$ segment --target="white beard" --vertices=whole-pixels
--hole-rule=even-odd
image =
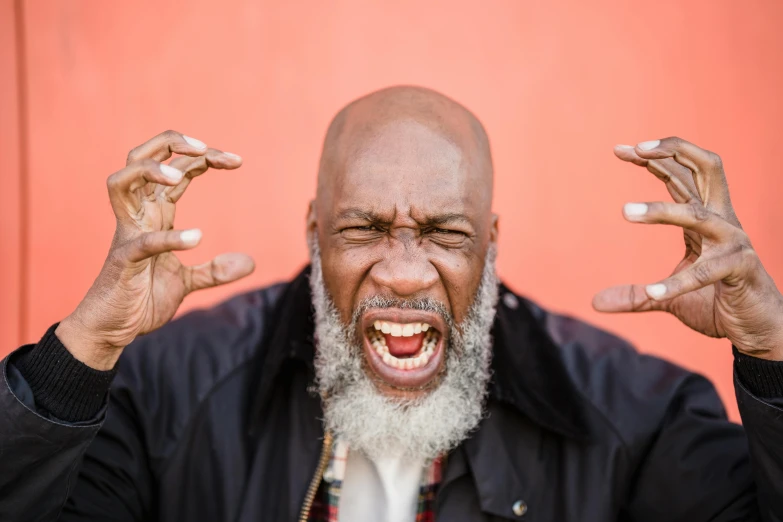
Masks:
[[[378,296],[362,301],[354,314],[351,325],[344,325],[324,285],[319,249],[315,244],[311,249],[312,270],[310,279],[315,315],[316,358],[315,363],[317,390],[323,399],[325,428],[350,446],[352,450],[359,450],[372,459],[392,455],[414,458],[433,459],[453,449],[475,429],[484,415],[484,405],[490,373],[489,367],[492,353],[491,328],[494,320],[498,295],[498,282],[495,270],[495,247],[491,246],[486,256],[481,282],[468,314],[461,324],[456,325],[441,303],[432,299],[400,300]],[[446,359],[445,372],[436,388],[415,399],[389,398],[380,392],[364,369],[364,355],[357,326],[362,313],[368,309],[390,306],[428,310],[441,314],[449,328],[448,346],[444,346]]]

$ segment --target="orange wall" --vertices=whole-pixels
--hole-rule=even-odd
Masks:
[[[0,210],[0,356],[2,356],[20,341],[23,299],[21,286],[23,211],[21,154],[22,144],[19,139],[20,131],[18,70],[18,56],[23,50],[23,46],[17,46],[16,14],[11,0],[0,0],[0,134]]]
[[[114,226],[103,180],[122,165],[128,149],[160,131],[171,127],[245,157],[245,166],[235,173],[215,173],[199,178],[178,207],[178,228],[201,227],[205,234],[202,247],[184,256],[187,261],[205,260],[224,250],[243,250],[255,256],[259,270],[244,283],[190,297],[185,307],[206,305],[242,289],[292,276],[306,260],[303,225],[307,201],[313,193],[320,140],[332,114],[347,101],[376,88],[399,83],[421,84],[443,91],[470,107],[486,123],[492,141],[497,173],[495,208],[501,216],[499,271],[514,288],[558,310],[576,314],[630,338],[644,351],[662,355],[711,376],[736,419],[728,343],[703,338],[664,315],[602,316],[590,310],[591,296],[602,287],[625,282],[653,282],[670,272],[682,252],[677,229],[628,225],[620,215],[623,202],[666,198],[664,187],[646,171],[614,160],[611,146],[676,134],[723,154],[738,213],[772,275],[783,282],[783,253],[778,230],[783,221],[781,161],[783,2],[667,1],[652,3],[560,1],[416,2],[223,0],[104,2],[25,1],[20,25],[14,25],[12,0],[0,0],[0,145],[2,151],[0,311],[1,355],[21,341],[33,341],[76,305],[102,264]],[[20,145],[16,61],[24,58],[27,131]],[[12,42],[22,28],[24,50]]]

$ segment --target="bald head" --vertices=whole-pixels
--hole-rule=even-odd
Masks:
[[[437,300],[458,322],[463,319],[476,294],[490,247],[497,239],[497,218],[491,211],[493,175],[487,136],[480,122],[465,108],[449,98],[430,90],[414,87],[394,87],[370,94],[352,103],[338,113],[327,131],[319,173],[317,196],[312,203],[308,220],[308,235],[311,247],[317,243],[326,288],[343,320],[349,321],[358,304],[364,299],[381,296],[399,299],[424,298]]]
[[[354,101],[342,109],[333,119],[325,137],[318,175],[318,198],[326,196],[339,173],[346,168],[346,164],[373,149],[383,145],[380,138],[384,130],[397,127],[397,137],[410,144],[401,134],[413,134],[427,131],[458,151],[463,168],[467,169],[468,180],[476,191],[491,202],[493,177],[492,163],[488,139],[483,125],[470,111],[455,101],[435,91],[421,87],[398,86],[376,91]],[[392,150],[403,144],[397,143]]]
[[[416,454],[436,455],[454,445],[481,419],[497,287],[494,272],[494,253],[498,233],[497,218],[491,211],[493,176],[488,140],[480,121],[463,106],[432,90],[414,87],[395,87],[371,93],[340,110],[328,129],[321,159],[316,200],[312,202],[308,219],[308,236],[312,262],[311,283],[316,323],[316,365],[320,389],[326,398],[326,426],[362,450],[394,451],[396,447],[415,448]],[[465,341],[473,338],[481,356]],[[419,447],[436,448],[420,453]]]

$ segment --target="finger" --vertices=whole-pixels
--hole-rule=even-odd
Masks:
[[[133,163],[113,174],[107,180],[107,187],[111,203],[117,218],[123,218],[128,211],[132,212],[140,206],[140,198],[136,191],[148,184],[158,184],[162,186],[176,186],[184,179],[184,173],[180,170],[171,166],[163,164],[151,159],[144,159]]]
[[[711,258],[701,258],[691,266],[658,283],[645,286],[645,294],[650,298],[658,302],[669,300],[684,294],[695,291],[729,277],[737,266],[736,258],[732,254]]]
[[[647,167],[648,160],[637,155],[635,151],[635,147],[630,145],[616,145],[614,148],[614,152],[616,156],[620,159],[624,161],[633,163],[639,166]]]
[[[686,203],[696,200],[701,201],[698,191],[694,182],[692,172],[688,169],[670,158],[650,160],[640,157],[636,152],[636,148],[628,145],[616,145],[614,151],[616,156],[622,160],[646,167],[648,171],[652,173],[666,185],[667,189],[674,200],[679,203]]]
[[[739,225],[732,207],[725,174],[721,158],[717,154],[699,147],[685,140],[675,137],[661,139],[644,142],[637,144],[635,151],[639,157],[651,160],[658,160],[670,158],[691,171],[696,188],[701,199],[707,207]]]
[[[176,203],[184,193],[193,178],[197,177],[207,171],[210,167],[219,169],[232,170],[238,168],[242,165],[242,158],[235,154],[214,149],[209,149],[203,156],[195,157],[179,157],[172,161],[170,165],[185,173],[183,179],[175,187],[161,187],[158,194],[166,197],[170,201]]]
[[[663,304],[650,298],[646,293],[644,285],[621,285],[605,289],[596,294],[593,299],[592,304],[597,311],[609,313],[634,312],[642,312],[663,309]]]
[[[152,159],[156,161],[161,162],[171,157],[173,153],[181,154],[189,156],[199,156],[204,154],[207,150],[207,145],[200,141],[172,130],[167,130],[144,143],[131,150],[127,156],[126,165],[145,159]]]
[[[188,293],[193,291],[216,286],[232,282],[248,275],[254,271],[255,265],[251,257],[245,254],[237,253],[229,253],[219,255],[209,262],[191,267],[186,267],[185,278],[185,283]]]
[[[182,231],[161,231],[145,233],[128,242],[117,250],[117,255],[130,262],[138,262],[156,255],[171,251],[191,249],[198,245],[202,236],[200,229],[191,229]]]
[[[653,224],[666,224],[675,225],[698,233],[705,237],[718,242],[728,243],[731,239],[738,239],[742,231],[699,203],[684,204],[667,202],[651,202],[647,203],[627,203],[622,210],[625,218],[631,222]]]

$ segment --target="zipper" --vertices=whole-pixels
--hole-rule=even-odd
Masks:
[[[300,513],[299,522],[307,522],[316,494],[321,482],[322,477],[329,460],[333,441],[332,433],[326,432],[324,438],[317,468],[308,488],[302,508]]]

